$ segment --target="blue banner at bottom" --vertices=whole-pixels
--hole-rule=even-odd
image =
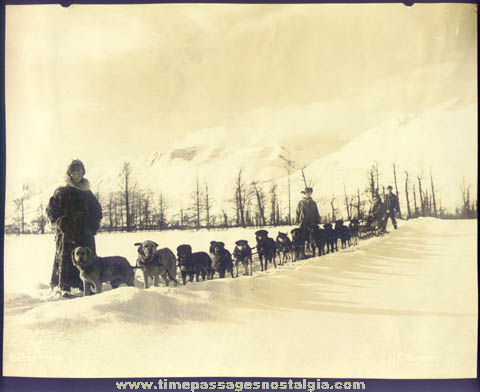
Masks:
[[[308,392],[327,391],[387,391],[391,392],[430,391],[440,392],[444,391],[467,392],[480,390],[480,384],[478,379],[418,380],[351,379],[309,378],[216,378],[209,377],[201,378],[168,378],[164,377],[154,378],[90,379],[65,379],[2,377],[0,384],[0,391],[17,392],[30,391],[41,392],[46,391],[50,392],[81,391],[109,392],[120,391],[187,391],[195,392],[216,391],[233,391],[237,392],[250,391],[304,391]]]

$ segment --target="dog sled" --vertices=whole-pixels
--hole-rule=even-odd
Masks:
[[[360,222],[358,232],[359,238],[363,239],[369,237],[373,235],[377,236],[385,232],[384,221],[382,218],[377,218],[371,215],[365,220]]]

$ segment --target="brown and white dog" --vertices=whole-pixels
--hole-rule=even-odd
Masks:
[[[84,284],[84,296],[91,295],[91,286],[93,285],[97,294],[102,292],[102,282],[108,282],[111,284],[112,288],[116,288],[123,284],[130,286],[134,286],[134,270],[126,258],[118,256],[106,257],[99,257],[94,254],[92,250],[88,247],[78,246],[71,253],[73,265],[79,270],[81,278]]]
[[[176,258],[173,252],[168,248],[164,248],[157,250],[158,244],[151,240],[147,240],[141,243],[136,243],[133,245],[137,246],[138,257],[136,266],[142,270],[144,278],[144,286],[146,290],[149,286],[149,278],[153,279],[154,286],[159,286],[160,276],[161,276],[166,286],[169,286],[170,279],[176,285],[180,283],[176,280],[177,269],[176,262]]]
[[[305,244],[306,240],[303,235],[302,230],[299,228],[295,228],[291,230],[292,240],[292,245],[294,253],[293,263],[294,261],[306,259],[305,258]]]
[[[210,241],[210,255],[212,262],[212,268],[210,278],[212,280],[216,272],[219,274],[219,278],[225,278],[226,272],[230,273],[233,279],[234,276],[233,271],[233,265],[232,256],[230,252],[225,248],[225,244],[223,242],[215,241]]]
[[[287,234],[288,233],[285,233],[279,232],[277,237],[276,240],[276,248],[279,258],[279,264],[281,265],[285,264],[288,260],[289,256],[293,261],[293,248],[292,243]]]
[[[252,250],[249,245],[247,240],[239,240],[235,242],[236,245],[233,252],[233,256],[235,260],[236,273],[236,277],[240,276],[238,271],[239,263],[242,263],[244,268],[244,275],[253,275],[252,266]]]

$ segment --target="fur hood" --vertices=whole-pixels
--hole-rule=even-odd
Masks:
[[[66,174],[65,181],[67,186],[72,187],[78,189],[82,191],[89,191],[90,189],[90,185],[88,179],[84,178],[78,183],[74,183],[68,174],[67,176]]]

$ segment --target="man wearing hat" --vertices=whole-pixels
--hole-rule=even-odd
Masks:
[[[385,205],[378,193],[375,193],[373,200],[373,204],[370,210],[370,214],[376,227],[382,232],[386,231],[385,229],[386,225],[385,216],[386,212]]]
[[[385,222],[385,226],[386,226],[388,222],[388,218],[390,218],[394,227],[394,229],[397,229],[397,223],[395,217],[396,212],[399,211],[399,204],[398,197],[392,192],[393,188],[390,184],[387,188],[388,192],[385,196],[385,203],[386,211]]]
[[[307,234],[307,229],[310,225],[315,224],[320,224],[320,216],[318,210],[317,204],[311,197],[313,189],[307,186],[301,193],[304,195],[302,200],[300,200],[297,207],[296,214],[297,222],[305,238]]]
[[[99,227],[102,216],[101,206],[91,191],[88,180],[84,178],[85,168],[81,160],[73,160],[68,167],[65,180],[65,186],[57,188],[50,200],[46,210],[49,220],[56,228],[56,251],[51,281],[51,288],[58,287],[64,292],[69,292],[72,287],[83,288],[83,283],[80,278],[78,269],[74,267],[71,258],[71,252],[78,246],[87,246],[95,252],[95,241],[94,237]]]

